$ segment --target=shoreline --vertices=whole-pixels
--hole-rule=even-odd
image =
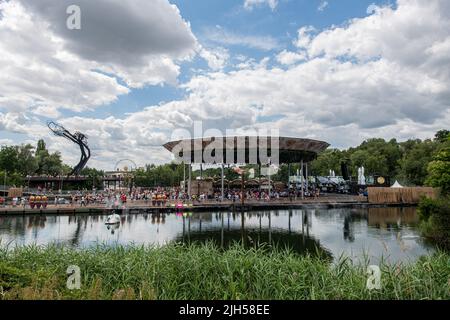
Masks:
[[[163,206],[154,206],[147,204],[132,204],[119,209],[107,208],[101,205],[84,207],[67,205],[49,206],[44,209],[19,208],[15,207],[7,208],[0,208],[0,217],[10,216],[45,215],[108,215],[115,211],[120,214],[170,213],[183,212],[206,212],[211,211],[215,212],[232,211],[253,211],[276,210],[305,209],[314,209],[367,208],[400,207],[416,207],[417,203],[388,203],[384,204],[376,203],[370,203],[366,201],[360,201],[351,199],[343,200],[317,199],[319,200],[304,200],[261,202],[249,202],[243,204],[230,202],[218,203],[214,202],[210,203],[199,203],[186,205],[182,208],[176,208],[174,204]]]

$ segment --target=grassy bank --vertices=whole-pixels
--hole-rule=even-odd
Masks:
[[[403,265],[382,265],[381,290],[366,290],[366,266],[355,266],[346,258],[336,265],[313,257],[302,257],[284,250],[245,250],[237,245],[224,252],[209,244],[187,247],[173,245],[161,248],[139,247],[96,248],[81,250],[58,247],[21,247],[13,250],[0,249],[0,293],[2,299],[450,299],[450,256],[445,253],[438,253],[431,257],[426,257],[413,264]],[[78,265],[81,270],[81,290],[71,290],[66,289],[66,270],[69,265]]]

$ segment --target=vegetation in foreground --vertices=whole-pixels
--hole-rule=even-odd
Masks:
[[[381,265],[381,290],[368,290],[366,286],[368,275],[366,271],[367,265],[355,265],[348,259],[342,259],[335,264],[310,256],[300,256],[287,250],[275,249],[244,249],[237,244],[225,252],[211,244],[189,246],[175,245],[158,248],[135,246],[109,248],[101,246],[80,250],[55,246],[43,247],[31,246],[12,249],[0,249],[0,295],[2,299],[450,299],[450,255],[440,252],[432,256],[422,258],[414,264]],[[81,290],[70,290],[66,288],[67,276],[66,272],[69,265],[78,265],[81,270]]]

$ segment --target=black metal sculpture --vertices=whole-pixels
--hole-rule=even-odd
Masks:
[[[82,133],[77,131],[73,134],[66,129],[62,126],[54,122],[51,121],[47,123],[49,129],[57,136],[65,137],[67,139],[75,143],[80,147],[81,153],[81,157],[79,162],[73,169],[69,175],[72,176],[78,176],[87,163],[89,159],[91,154],[87,142],[87,136]]]

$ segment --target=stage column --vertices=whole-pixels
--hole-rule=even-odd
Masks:
[[[221,200],[223,203],[224,199],[224,165],[222,162],[221,169]]]
[[[188,197],[190,201],[191,199],[191,181],[192,169],[192,165],[193,164],[189,163],[188,176]]]
[[[301,198],[303,201],[304,197],[304,169],[303,165],[304,167],[303,158],[301,161],[301,172],[300,170],[301,176]]]

